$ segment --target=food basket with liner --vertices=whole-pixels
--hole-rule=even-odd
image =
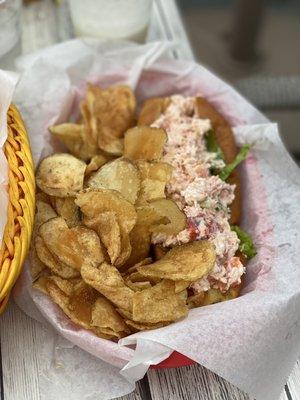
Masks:
[[[32,155],[26,130],[20,114],[15,106],[11,105],[7,114],[7,139],[3,147],[4,153],[7,159],[8,165],[8,195],[7,222],[5,228],[0,250],[0,313],[3,312],[8,301],[10,292],[20,273],[29,248],[33,227],[35,207],[35,181]]]

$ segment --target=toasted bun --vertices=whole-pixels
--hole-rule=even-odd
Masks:
[[[196,100],[198,114],[200,118],[206,118],[210,120],[215,134],[216,140],[223,152],[226,164],[232,162],[235,158],[238,152],[234,136],[231,127],[224,117],[205,99],[201,97],[197,97]],[[228,179],[228,183],[236,185],[235,194],[235,198],[231,206],[231,216],[230,223],[235,225],[239,223],[241,218],[241,185],[238,171],[236,169]]]

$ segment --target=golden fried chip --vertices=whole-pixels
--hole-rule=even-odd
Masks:
[[[37,231],[41,224],[53,218],[57,217],[57,214],[50,204],[44,202],[37,199],[36,203],[36,207],[35,224],[35,230]]]
[[[102,166],[87,182],[87,187],[96,188],[112,189],[117,191],[127,200],[131,203],[134,204],[137,198],[137,195],[140,188],[140,179],[139,172],[137,168],[133,163],[128,160],[121,158],[119,158]]]
[[[32,287],[38,290],[44,294],[48,295],[48,292],[46,287],[47,279],[49,275],[43,275],[38,278],[33,284]]]
[[[152,259],[151,257],[147,257],[136,264],[127,269],[123,274],[123,276],[129,275],[131,273],[136,272],[138,267],[144,265],[150,264],[152,263]]]
[[[76,316],[79,319],[87,324],[90,324],[92,319],[92,309],[96,301],[100,294],[93,288],[88,285],[83,281],[81,282],[74,286],[71,294],[70,294],[68,307]]]
[[[171,222],[164,224],[156,225],[151,229],[153,233],[162,233],[168,235],[175,235],[177,234],[186,228],[186,215],[182,212],[174,201],[170,199],[159,199],[151,202],[150,204],[153,209],[162,217],[166,218]]]
[[[148,279],[150,277],[154,277],[163,279],[170,279],[175,281],[179,281],[183,280],[192,282],[203,277],[206,274],[213,268],[216,256],[214,246],[211,242],[205,241],[197,241],[185,244],[173,248],[161,259],[152,264],[138,267],[137,271]]]
[[[135,160],[141,159],[150,161],[159,159],[162,157],[163,151],[164,146],[167,141],[167,136],[166,132],[162,129],[143,126],[141,127],[135,127],[130,129],[125,133],[124,144],[124,156],[130,159]]]
[[[134,332],[138,332],[139,331],[157,329],[165,326],[169,323],[168,322],[166,323],[162,322],[153,324],[147,324],[133,321],[129,319],[126,319],[125,322],[129,327],[133,329]]]
[[[162,245],[154,245],[153,247],[154,251],[154,255],[155,261],[156,261],[164,257],[164,255],[168,252],[169,248],[161,246]]]
[[[138,160],[136,163],[138,168],[140,172],[141,180],[141,188],[138,197],[138,204],[142,204],[149,201],[166,197],[165,196],[165,187],[169,180],[170,180],[173,168],[170,164],[155,161],[149,162],[142,160]]]
[[[124,142],[123,139],[116,138],[108,133],[105,136],[102,132],[102,135],[98,137],[98,148],[112,156],[121,156],[123,153]],[[103,133],[106,130],[102,130]]]
[[[100,214],[93,218],[86,220],[86,225],[96,231],[102,243],[105,247],[107,251],[110,258],[112,264],[114,264],[117,259],[120,255],[121,251],[121,233],[115,212],[107,211]]]
[[[130,255],[132,251],[132,249],[130,241],[129,234],[121,229],[121,250],[120,254],[115,262],[115,266],[116,266],[119,268],[123,268],[124,263],[126,262]]]
[[[53,201],[54,201],[54,207],[58,215],[62,217],[70,228],[78,225],[80,222],[79,208],[75,203],[75,198],[73,197],[69,197],[65,198],[55,197]]]
[[[132,297],[134,293],[125,283],[120,273],[115,267],[103,262],[98,268],[88,265],[84,265],[81,270],[82,277],[87,284],[93,287],[104,296],[114,304],[118,307],[125,310],[132,311]]]
[[[87,93],[87,100],[89,109],[92,115],[96,116],[101,122],[101,127],[100,136],[108,134],[117,138],[121,138],[126,130],[133,125],[136,102],[134,94],[129,86],[113,86],[106,89],[102,89],[96,86],[89,85]]]
[[[85,172],[85,176],[89,177],[92,173],[96,171],[105,164],[109,161],[111,161],[112,157],[107,155],[102,154],[98,154],[98,155],[93,156],[86,168]]]
[[[58,197],[69,197],[74,195],[83,188],[83,181],[86,164],[82,161],[69,154],[61,153],[52,155],[42,160],[38,168],[36,178],[37,184],[41,190],[50,195]]]
[[[80,270],[83,265],[88,265],[97,266],[104,261],[104,257],[101,246],[100,240],[96,232],[91,229],[81,226],[77,226],[73,228],[69,228],[63,218],[58,217],[48,221],[42,225],[39,230],[39,234],[43,239],[48,249],[63,263],[75,269]]]
[[[133,320],[137,322],[150,323],[168,322],[177,320],[185,316],[188,311],[185,301],[180,295],[175,293],[175,283],[164,279],[163,281],[148,289],[139,292],[135,292],[133,296]]]
[[[117,332],[129,333],[129,330],[125,323],[113,306],[105,297],[100,296],[98,298],[93,306],[92,312],[92,316],[91,325],[95,327],[102,328],[106,328],[110,329],[114,332],[119,333]]]
[[[179,281],[175,281],[175,292],[178,293],[185,291],[185,289],[187,289],[191,283],[190,281],[180,280]]]
[[[188,297],[187,301],[189,308],[192,308],[204,306],[233,299],[239,296],[241,285],[236,286],[238,287],[230,288],[227,292],[223,293],[219,290],[215,289],[209,289],[209,290],[205,292],[201,292],[195,295]]]
[[[62,262],[53,254],[49,251],[42,237],[37,236],[34,243],[37,255],[41,262],[47,266],[53,273],[63,278],[71,278],[79,276],[79,272],[67,265]]]
[[[138,120],[138,125],[150,125],[160,117],[164,112],[167,108],[170,103],[171,99],[167,97],[165,98],[152,98],[145,101],[141,110]]]
[[[95,217],[101,213],[109,211],[115,213],[119,225],[122,231],[129,233],[132,229],[136,222],[137,217],[135,209],[133,205],[122,197],[119,192],[107,189],[86,189],[77,194],[76,203],[80,208],[84,216],[84,221],[86,224],[88,220]]]
[[[159,224],[168,223],[169,221],[168,219],[159,215],[153,207],[146,205],[147,206],[136,207],[137,221],[135,225],[129,235],[131,246],[133,250],[130,255],[124,266],[126,268],[130,267],[138,263],[149,256],[150,247],[151,243],[151,230],[154,226]]]
[[[36,203],[36,212],[33,231],[31,244],[29,256],[30,264],[30,269],[33,280],[37,279],[41,272],[45,270],[46,266],[40,259],[36,253],[36,249],[34,244],[36,236],[37,236],[39,227],[45,222],[52,218],[54,218],[58,215],[56,213],[50,204],[50,200],[49,196],[45,194],[40,192],[37,196]]]
[[[137,282],[132,282],[129,278],[125,278],[125,282],[128,287],[135,291],[140,291],[152,287],[151,283],[149,281]]]
[[[118,308],[116,309],[117,311],[123,318],[132,320],[132,312],[131,312],[127,310],[125,310],[121,308]]]

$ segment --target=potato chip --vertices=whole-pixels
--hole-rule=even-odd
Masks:
[[[140,291],[152,287],[151,283],[149,281],[137,282],[133,282],[128,278],[126,279],[125,277],[125,282],[128,287],[135,291]]]
[[[80,219],[79,208],[75,203],[75,198],[73,197],[69,197],[65,198],[55,197],[53,203],[54,201],[54,207],[58,215],[62,217],[70,228],[76,226],[80,224]]]
[[[111,161],[112,157],[108,155],[100,154],[93,156],[86,168],[85,172],[85,176],[88,177],[94,172],[98,170],[101,167],[109,161]]]
[[[92,309],[96,301],[100,294],[93,288],[88,285],[83,281],[74,286],[69,298],[68,308],[76,315],[76,317],[87,324],[90,324],[92,320]]]
[[[138,125],[150,125],[160,117],[164,112],[167,108],[170,103],[170,98],[165,97],[167,98],[152,98],[145,101],[141,110],[138,120]]]
[[[50,252],[45,243],[43,239],[39,236],[37,236],[34,243],[36,251],[37,256],[41,262],[45,265],[55,274],[63,278],[71,278],[79,276],[79,272],[67,265],[60,261],[55,255]]]
[[[124,142],[124,156],[130,159],[135,160],[141,159],[150,161],[159,159],[162,157],[163,151],[164,146],[167,141],[167,133],[162,129],[142,126],[140,127],[135,127],[130,129],[125,133]]]
[[[130,241],[129,234],[121,229],[121,250],[120,254],[115,262],[115,266],[116,266],[119,268],[123,268],[124,263],[126,262],[130,255],[132,251],[132,249]]]
[[[121,308],[118,308],[116,309],[117,311],[123,318],[132,320],[132,312],[131,312],[127,310],[125,310]]]
[[[82,161],[69,154],[61,153],[52,155],[42,160],[38,168],[36,178],[36,182],[40,189],[50,195],[58,197],[72,197],[83,188],[83,181],[86,164]]]
[[[100,296],[93,305],[91,325],[97,327],[102,328],[106,328],[110,329],[114,332],[119,333],[129,333],[129,329],[112,304],[104,297]]]
[[[108,211],[97,215],[97,216],[86,221],[86,225],[96,231],[102,243],[105,247],[107,251],[110,258],[112,264],[114,264],[117,259],[120,255],[121,251],[121,233],[115,212]]]
[[[114,212],[117,218],[121,231],[128,233],[132,230],[136,222],[137,216],[134,206],[120,195],[117,191],[105,189],[86,189],[77,194],[76,203],[80,208],[84,216],[84,221],[86,224],[88,220],[95,217],[101,213],[109,211]]]
[[[92,157],[97,154],[98,150],[97,144],[90,143],[87,139],[87,128],[80,124],[68,123],[65,123],[48,128],[53,136],[54,136],[61,140],[71,154],[76,157],[84,161],[88,161]]]
[[[175,292],[178,293],[185,291],[185,289],[187,289],[191,283],[190,281],[181,280],[179,281],[175,281]]]
[[[165,197],[165,188],[168,181],[170,180],[173,168],[170,164],[155,161],[149,162],[142,160],[138,160],[136,163],[138,168],[140,172],[141,180],[141,187],[138,198],[138,204],[142,204],[149,201]]]
[[[84,265],[81,270],[82,277],[86,283],[93,287],[104,296],[114,304],[118,307],[125,310],[132,311],[132,298],[134,293],[125,283],[120,273],[115,267],[104,262],[97,268],[90,265]]]
[[[134,124],[134,115],[136,104],[135,96],[131,89],[127,86],[113,86],[106,89],[102,89],[96,86],[89,85],[87,93],[87,101],[90,112],[98,118],[101,123],[101,129],[100,134],[109,134],[116,138],[121,138],[126,130]]]
[[[137,195],[140,188],[140,179],[139,172],[137,168],[133,163],[128,160],[121,158],[119,158],[102,166],[87,182],[87,187],[93,188],[97,188],[112,189],[117,191],[127,200],[131,203],[134,204],[137,198]]]
[[[91,229],[81,226],[77,226],[73,228],[69,228],[63,218],[58,217],[48,221],[42,225],[39,230],[39,234],[43,239],[48,249],[63,263],[71,267],[80,271],[81,267],[85,265],[97,266],[104,261],[104,257],[101,246],[100,240],[96,232]]]
[[[136,209],[137,216],[137,220],[136,224],[133,228],[129,235],[130,241],[131,246],[133,250],[130,255],[124,267],[130,267],[138,263],[149,256],[150,247],[151,243],[151,229],[156,225],[169,222],[169,220],[159,215],[153,207],[148,205],[144,206],[138,207]]]
[[[163,279],[170,279],[175,281],[179,281],[183,280],[192,282],[203,277],[206,274],[213,268],[216,258],[214,245],[207,241],[197,241],[185,244],[173,248],[161,259],[152,264],[138,267],[137,271],[148,279],[150,277],[154,277]]]
[[[154,324],[147,324],[133,321],[129,319],[126,319],[125,322],[134,332],[138,332],[139,331],[157,329],[165,326],[169,323],[168,322],[166,323],[162,322]]]
[[[49,272],[48,274],[42,275],[33,283],[33,288],[37,289],[38,290],[44,294],[48,295],[48,292],[46,287],[47,279],[49,276]]]
[[[175,283],[168,280],[163,280],[163,281],[148,289],[134,293],[133,298],[133,321],[147,323],[154,323],[174,321],[184,317],[188,311],[184,298],[183,300],[179,295],[175,293]]]
[[[214,289],[209,289],[209,290],[205,292],[201,292],[195,295],[188,297],[187,301],[189,308],[192,308],[204,306],[233,299],[239,296],[241,285],[236,286],[238,287],[230,288],[226,293],[222,293],[220,290]]]
[[[154,245],[153,247],[154,255],[155,261],[156,261],[164,257],[164,255],[168,252],[169,248],[161,246],[162,245]]]
[[[53,218],[57,217],[57,214],[50,204],[46,203],[43,201],[37,200],[36,202],[36,206],[35,225],[34,227],[36,231],[37,231],[41,224]]]
[[[138,267],[144,265],[150,264],[152,263],[152,259],[151,257],[147,257],[136,264],[127,269],[126,271],[122,273],[122,276],[124,276],[128,275],[133,272],[136,272]]]
[[[102,129],[102,135],[98,137],[98,148],[112,156],[121,156],[123,153],[124,143],[123,139],[116,138],[110,134],[108,134],[108,133],[104,135],[105,130]]]
[[[31,246],[29,255],[30,265],[30,269],[32,280],[34,281],[39,278],[41,274],[47,267],[40,259],[37,254],[36,249],[34,244],[35,238],[32,238]]]
[[[153,209],[162,217],[167,218],[170,222],[166,224],[155,225],[150,229],[154,233],[161,233],[167,235],[175,235],[177,234],[186,228],[186,215],[182,212],[174,201],[170,199],[159,199],[151,202],[150,204]]]

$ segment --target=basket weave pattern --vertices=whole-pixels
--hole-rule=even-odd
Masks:
[[[9,294],[20,272],[29,248],[33,226],[35,206],[35,181],[33,164],[31,152],[26,130],[20,115],[16,107],[12,105],[9,110],[7,115],[8,123],[8,136],[4,146],[4,152],[8,162],[8,186],[9,200],[7,214],[7,222],[2,243],[0,250],[0,314],[4,310],[8,300]]]

